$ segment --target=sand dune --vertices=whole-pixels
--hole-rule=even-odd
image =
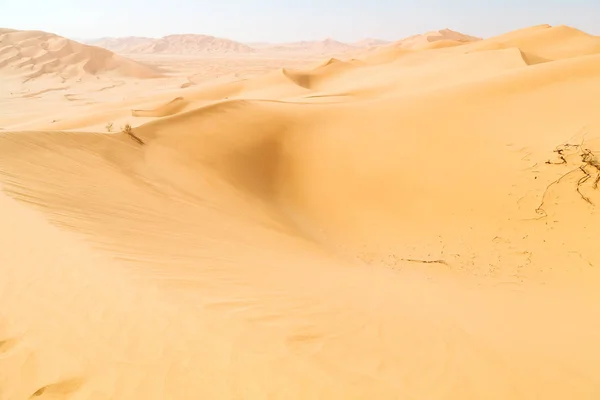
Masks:
[[[554,60],[575,57],[600,53],[600,37],[593,36],[573,28],[565,26],[542,26],[534,30],[527,30],[523,32],[497,36],[488,40],[489,43],[497,43],[507,47],[517,47],[524,51],[545,59]]]
[[[594,37],[567,27],[538,26],[484,40],[466,39],[444,30],[432,37],[348,61],[333,58],[312,69],[281,68],[259,77],[158,92],[144,99],[121,100],[98,106],[94,113],[59,122],[59,129],[92,126],[112,115],[130,114],[142,121],[128,134],[53,131],[1,132],[0,137],[0,205],[4,229],[0,229],[0,348],[0,398],[145,399],[185,398],[250,399],[595,399],[600,395],[600,383],[595,372],[600,358],[600,314],[598,293],[600,177],[600,117],[597,100],[600,83],[600,54],[594,51]],[[113,88],[121,94],[131,87]]]
[[[58,77],[64,79],[81,78],[85,76],[96,76],[104,74],[137,78],[153,78],[159,76],[158,72],[147,66],[129,59],[118,56],[111,52],[100,48],[81,44],[53,34],[37,31],[5,30],[0,31],[0,72],[4,75],[16,75],[26,81],[46,76]]]
[[[318,90],[321,82],[326,81],[333,77],[337,78],[343,73],[354,69],[357,65],[347,62],[345,62],[332,58],[321,66],[307,72],[300,72],[283,70],[283,74],[298,85],[305,88],[313,90]]]
[[[516,48],[520,51],[528,64],[535,64],[596,54],[600,53],[600,38],[566,26],[559,26],[541,25],[519,30],[483,40],[463,45],[460,49],[466,52],[485,51]]]
[[[367,61],[373,63],[381,63],[390,62],[406,54],[410,54],[414,50],[419,50],[438,49],[457,46],[473,42],[478,42],[482,39],[448,29],[444,29],[439,31],[432,31],[407,37],[401,40],[381,46],[370,47],[362,57]]]
[[[414,35],[395,42],[388,45],[388,47],[401,48],[405,48],[407,49],[421,47],[439,41],[452,41],[465,43],[482,40],[480,38],[464,34],[448,29],[445,29],[437,31],[432,31],[421,34]]]

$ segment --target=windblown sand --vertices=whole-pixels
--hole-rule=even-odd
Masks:
[[[93,74],[63,56],[53,58],[51,69],[28,81],[15,55],[3,65],[0,124],[0,400],[43,399],[528,399],[600,399],[600,178],[600,39],[568,27],[543,25],[473,42],[440,40],[412,48],[386,45],[353,60],[235,56],[194,60],[183,57],[145,56],[124,64],[159,72],[160,77]],[[143,145],[119,131],[128,122]],[[51,73],[67,68],[77,79],[62,79]]]

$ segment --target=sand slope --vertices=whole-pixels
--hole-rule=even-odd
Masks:
[[[141,79],[156,77],[160,74],[153,69],[140,63],[118,56],[107,50],[92,46],[86,45],[49,33],[38,31],[1,30],[0,35],[0,72],[4,75],[16,75],[21,77],[26,81],[46,76],[59,77],[63,79],[81,78],[85,76],[96,76],[106,74],[113,76],[130,77]]]
[[[533,399],[597,399],[600,393],[597,365],[600,360],[600,315],[598,292],[599,189],[600,115],[597,111],[600,82],[600,55],[590,51],[587,36],[571,39],[572,30],[559,28],[554,47],[539,38],[541,27],[509,34],[524,46],[474,47],[482,42],[402,51],[389,59],[364,62],[332,59],[311,70],[279,70],[258,78],[164,94],[155,107],[134,108],[134,113],[154,119],[133,129],[141,144],[122,133],[44,132],[5,132],[0,135],[0,208],[6,228],[0,230],[1,255],[0,306],[0,398],[138,399],[191,398],[230,399]],[[544,62],[528,62],[527,54],[546,57]]]
[[[449,29],[445,29],[437,31],[432,31],[421,34],[413,35],[395,42],[379,46],[369,48],[364,52],[363,56],[368,62],[377,63],[383,63],[392,61],[406,54],[410,54],[414,50],[419,50],[436,49],[457,46],[474,42],[479,42],[481,38],[463,34]]]

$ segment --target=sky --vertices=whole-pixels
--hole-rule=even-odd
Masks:
[[[318,40],[329,38],[349,42],[369,37],[390,40],[398,40],[410,35],[447,28],[483,38],[538,24],[568,25],[596,35],[600,35],[600,0],[370,0],[209,0],[0,0],[0,27],[17,29],[46,31],[74,39],[132,36],[159,37],[170,34],[189,33],[205,34],[245,42],[284,42],[304,40]]]

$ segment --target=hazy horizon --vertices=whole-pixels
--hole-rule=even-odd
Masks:
[[[485,4],[469,0],[433,0],[417,5],[408,0],[393,1],[387,0],[367,6],[356,1],[333,0],[318,3],[311,0],[285,4],[269,0],[258,2],[247,0],[230,0],[218,4],[188,0],[171,0],[166,5],[138,0],[123,1],[111,0],[95,3],[82,4],[74,0],[58,0],[51,2],[34,1],[22,2],[3,0],[0,4],[0,27],[24,30],[41,30],[74,39],[86,40],[98,38],[134,36],[156,38],[172,34],[204,34],[246,43],[253,42],[290,42],[331,38],[345,42],[352,42],[366,38],[396,40],[415,34],[447,28],[466,34],[485,38],[524,27],[543,24],[571,26],[591,34],[600,34],[596,21],[600,20],[600,4],[590,0],[572,0],[566,10],[565,1],[551,0],[526,4],[512,0],[495,0]]]

